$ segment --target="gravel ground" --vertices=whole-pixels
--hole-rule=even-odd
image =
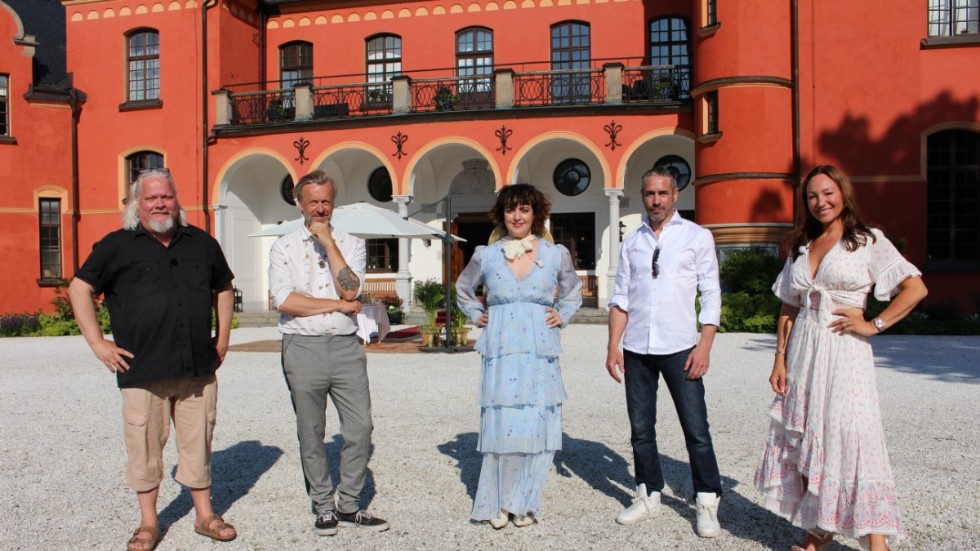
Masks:
[[[467,520],[482,461],[474,449],[478,427],[477,391],[478,354],[369,354],[374,411],[374,450],[363,501],[372,512],[392,522],[388,533],[363,533],[345,528],[335,537],[319,538],[312,533],[313,518],[301,478],[293,414],[276,353],[231,352],[221,372],[218,424],[214,441],[214,506],[240,530],[239,539],[223,545],[194,535],[191,499],[172,479],[176,454],[172,442],[164,456],[169,479],[162,484],[159,504],[164,532],[160,550],[299,550],[355,547],[359,549],[628,549],[785,550],[800,539],[800,531],[762,509],[752,481],[767,425],[766,409],[772,397],[766,383],[775,339],[768,335],[724,334],[717,337],[707,381],[710,420],[726,492],[721,507],[722,536],[714,539],[699,539],[693,530],[694,511],[685,504],[691,483],[683,441],[669,398],[661,399],[660,445],[667,484],[661,517],[633,527],[621,527],[612,521],[632,495],[631,454],[623,391],[604,371],[605,326],[572,325],[564,333],[563,369],[569,398],[565,407],[564,444],[544,492],[544,516],[538,525],[520,529],[510,526],[499,532]],[[112,379],[79,337],[2,339],[0,417],[0,550],[120,549],[139,521],[135,497],[126,484],[119,394]],[[882,413],[908,534],[906,549],[971,549],[980,544],[980,426],[975,419],[980,393],[980,338],[887,336],[875,337]],[[276,328],[235,329],[233,344],[278,337]],[[334,464],[339,455],[336,414],[329,408],[327,450]],[[855,540],[838,540],[831,549],[859,549]]]

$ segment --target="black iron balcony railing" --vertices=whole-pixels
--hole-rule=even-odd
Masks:
[[[495,105],[495,92],[494,79],[492,75],[433,79],[415,79],[410,82],[410,94],[412,99],[411,112],[419,112],[486,109],[493,109]]]
[[[669,101],[676,101],[690,98],[690,81],[689,68],[675,68],[671,66],[648,66],[646,67],[627,67],[623,69],[622,80],[622,99],[624,103]]]
[[[491,110],[511,108],[535,108],[560,106],[615,105],[672,105],[690,100],[690,69],[671,66],[624,66],[616,62],[592,69],[544,71],[499,71],[492,75],[474,75],[432,78],[412,78],[406,75],[381,83],[343,83],[344,76],[320,77],[288,89],[281,88],[262,90],[259,83],[238,85],[217,91],[216,126],[240,126],[283,122],[470,110]]]
[[[312,118],[317,119],[342,118],[354,116],[361,116],[390,114],[392,110],[392,90],[391,83],[361,83],[361,84],[318,86],[312,87],[313,107]]]
[[[278,89],[234,94],[230,95],[231,107],[231,118],[232,124],[243,125],[292,121],[295,117],[295,91]]]
[[[591,104],[603,103],[606,97],[605,84],[605,72],[601,69],[588,69],[584,70],[539,71],[514,74],[514,107],[538,107],[558,105]]]

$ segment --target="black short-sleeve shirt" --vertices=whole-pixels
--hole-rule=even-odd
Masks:
[[[207,233],[193,226],[181,226],[167,247],[142,228],[112,232],[96,243],[91,254],[75,275],[92,286],[96,294],[103,294],[110,315],[112,333],[116,345],[134,354],[134,358],[126,361],[131,368],[116,375],[119,387],[138,387],[154,381],[174,379],[184,375],[202,376],[214,373],[217,362],[216,348],[212,340],[212,292],[225,289],[231,284],[233,276],[217,241]]]

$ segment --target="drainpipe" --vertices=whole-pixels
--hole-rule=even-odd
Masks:
[[[793,185],[793,223],[796,223],[798,201],[796,199],[801,176],[801,141],[800,118],[799,45],[799,21],[798,0],[791,0],[791,48],[792,80],[793,84],[792,95],[793,171],[794,178]]]
[[[202,4],[201,18],[202,54],[202,75],[201,98],[202,130],[202,207],[206,232],[211,234],[211,218],[209,208],[209,141],[208,114],[208,36],[207,13],[209,9],[217,5],[220,0],[205,0]]]
[[[79,93],[73,86],[69,91],[69,103],[72,115],[71,138],[71,155],[72,177],[71,205],[72,215],[71,229],[72,237],[72,274],[77,273],[79,265],[79,243],[78,230],[80,218],[79,191],[79,180],[78,127],[81,110]]]

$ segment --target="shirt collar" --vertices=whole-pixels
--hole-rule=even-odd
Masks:
[[[665,227],[669,226],[680,225],[684,223],[684,219],[680,214],[678,210],[675,209],[670,219],[664,226]],[[641,228],[653,234],[653,230],[649,223],[649,215],[645,214],[643,217],[643,222]]]
[[[178,223],[176,231],[171,241],[171,243],[179,237],[177,236],[191,236],[192,234],[188,226],[183,226]],[[133,239],[137,238],[141,236],[149,237],[153,237],[140,222],[133,231]]]

